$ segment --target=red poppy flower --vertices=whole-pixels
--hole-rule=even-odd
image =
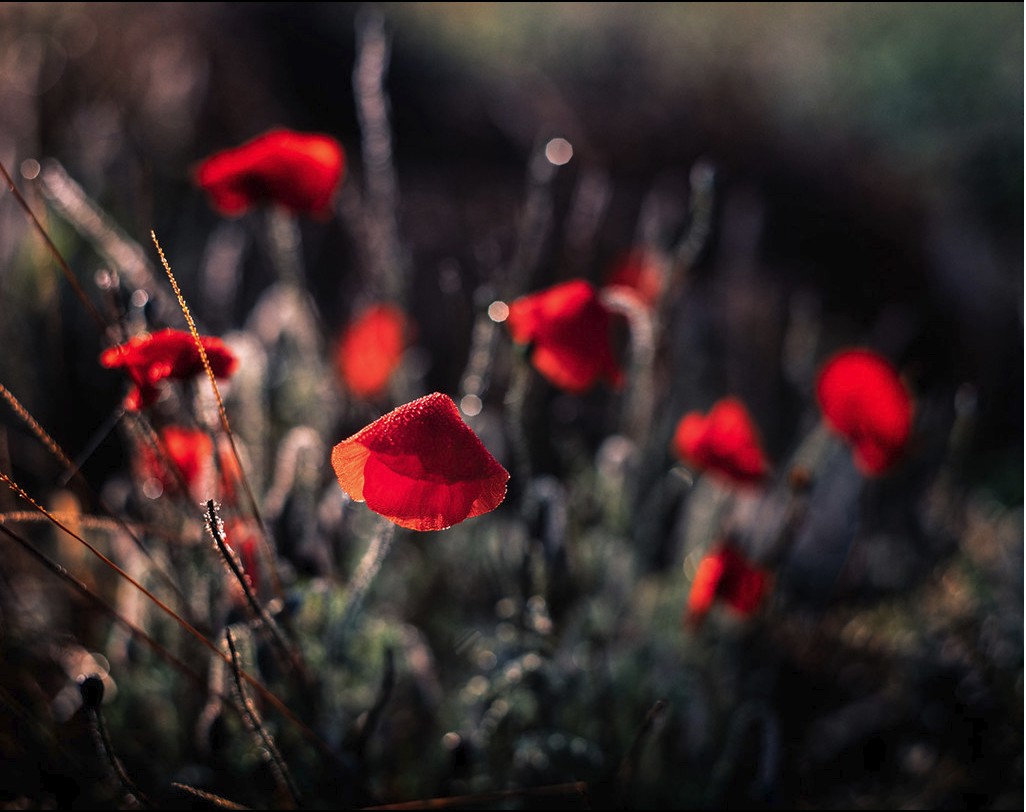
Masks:
[[[816,395],[822,413],[827,423],[852,446],[856,466],[867,476],[880,475],[893,466],[904,450],[911,431],[913,408],[912,399],[895,370],[885,358],[864,348],[840,351],[827,361],[821,369],[816,386]]]
[[[345,155],[342,146],[334,139],[326,135],[302,133],[281,129],[265,133],[240,146],[217,153],[204,160],[195,171],[196,184],[207,192],[212,206],[225,216],[236,216],[264,203],[275,203],[293,212],[325,216],[329,210],[332,198],[344,175]]]
[[[262,586],[262,572],[259,553],[258,528],[251,519],[234,518],[225,523],[223,531],[224,540],[231,550],[235,552],[247,583],[253,592],[259,593]],[[242,588],[235,579],[227,579],[231,600],[239,606],[245,605],[246,601]]]
[[[602,378],[617,387],[622,381],[622,372],[614,358],[611,343],[611,314],[601,301],[593,286],[585,280],[575,279],[518,299],[511,303],[506,321],[515,342],[529,345],[531,361],[537,370],[555,385],[573,394],[584,393]]]
[[[736,485],[749,485],[757,483],[767,474],[769,467],[760,445],[758,435],[748,412],[739,399],[728,397],[717,402],[706,417],[696,411],[685,415],[678,424],[673,439],[673,447],[677,455],[686,462],[702,470],[708,470]]]
[[[191,332],[166,329],[157,333],[134,337],[125,344],[105,350],[100,357],[101,365],[110,368],[124,368],[136,385],[126,400],[126,408],[136,410],[152,404],[160,393],[156,385],[166,379],[185,380],[205,370]],[[215,376],[219,378],[231,377],[237,367],[239,361],[219,338],[201,336],[200,340]]]
[[[142,447],[140,457],[140,475],[143,480],[153,479],[160,483],[161,491],[171,494],[180,492],[182,482],[188,489],[189,495],[199,501],[207,496],[212,478],[213,462],[213,441],[207,433],[199,429],[169,425],[158,433],[166,453],[166,457],[148,444]],[[168,466],[174,466],[174,471]]]
[[[654,307],[661,298],[666,286],[668,271],[665,260],[657,251],[643,247],[637,247],[624,254],[615,262],[605,280],[605,286],[617,286],[630,288],[642,302],[650,308]]]
[[[371,399],[383,393],[392,374],[398,366],[404,349],[408,327],[406,318],[400,309],[391,304],[376,304],[365,310],[344,332],[338,344],[335,356],[336,366],[341,377],[350,391],[361,398]]]
[[[503,501],[509,474],[492,456],[473,432],[463,421],[452,399],[440,393],[434,393],[398,407],[334,447],[331,460],[340,485],[354,501],[366,501],[369,508],[401,526],[417,530],[440,530],[492,510]]]
[[[772,583],[772,574],[750,563],[734,545],[724,542],[711,549],[700,562],[691,586],[683,621],[694,630],[700,627],[715,601],[720,600],[740,616],[749,617],[755,614]]]

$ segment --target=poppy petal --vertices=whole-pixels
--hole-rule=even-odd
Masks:
[[[913,409],[912,399],[896,371],[884,357],[866,349],[849,349],[837,353],[823,365],[816,384],[816,397],[827,424],[851,445],[856,466],[866,476],[876,476],[884,473],[895,464],[903,452],[911,432]]]
[[[405,344],[408,327],[406,317],[400,309],[391,304],[376,304],[365,310],[344,332],[339,342],[335,356],[336,366],[341,377],[350,391],[360,398],[373,398],[383,394],[393,373],[400,363]]]
[[[332,464],[341,487],[356,501],[365,500],[369,508],[403,527],[419,530],[440,530],[492,510],[504,500],[509,474],[492,456],[473,432],[463,421],[452,399],[440,393],[434,393],[399,407],[335,446],[332,452]]]
[[[729,397],[719,400],[705,417],[699,412],[691,412],[681,419],[676,429],[672,444],[677,455],[686,462],[702,470],[707,470],[736,485],[749,485],[757,483],[767,475],[769,466],[761,447],[757,431],[747,410],[739,399]]]
[[[649,308],[654,307],[662,297],[669,273],[666,260],[658,251],[645,247],[635,247],[617,259],[605,279],[605,286],[622,286],[633,290],[639,299]]]
[[[511,303],[506,323],[514,342],[531,346],[531,362],[539,372],[555,385],[573,394],[583,393],[603,379],[615,387],[621,385],[623,374],[614,357],[611,344],[611,313],[601,301],[595,288],[587,280],[575,279],[520,298]]]
[[[132,337],[127,343],[102,351],[99,363],[108,368],[124,368],[134,382],[136,387],[126,400],[126,408],[136,410],[154,402],[160,393],[156,385],[165,379],[184,380],[205,371],[201,357],[191,332],[167,329],[155,333]],[[238,359],[219,338],[201,335],[200,340],[214,376],[223,379],[231,376],[238,367]]]
[[[753,564],[731,543],[721,542],[708,551],[699,563],[693,579],[682,621],[693,630],[699,628],[715,602],[720,599],[732,610],[741,616],[749,617],[755,614],[772,584],[772,574]]]
[[[219,152],[205,159],[196,169],[195,180],[198,186],[206,191],[213,207],[225,216],[237,216],[254,207],[267,203],[274,203],[294,212],[323,216],[329,211],[332,198],[345,173],[345,153],[338,141],[326,135],[301,133],[283,129],[265,133],[237,147]]]

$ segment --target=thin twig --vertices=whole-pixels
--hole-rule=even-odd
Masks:
[[[622,809],[626,801],[641,753],[642,749],[655,722],[662,714],[666,707],[666,701],[658,700],[649,711],[637,732],[630,748],[621,763],[616,778],[619,803]]]
[[[48,518],[56,526],[78,541],[137,589],[204,646],[224,661],[228,661],[227,655],[193,626],[95,548],[35,501],[7,475],[0,471],[0,481],[4,482],[19,496]],[[246,672],[242,672],[242,677],[285,717],[301,731],[304,736],[334,761],[338,763],[338,756],[316,733],[298,719],[285,704],[260,682]],[[0,525],[0,530],[13,538],[14,534],[6,526]],[[65,573],[64,569],[54,565],[60,572]],[[129,624],[131,629],[135,632],[135,627]]]
[[[179,782],[171,782],[171,786],[193,796],[197,799],[210,804],[220,809],[243,810],[248,810],[251,808],[222,797]]]
[[[480,804],[526,797],[537,798],[551,796],[578,795],[587,803],[587,783],[579,781],[553,785],[512,790],[487,792],[447,797],[442,797],[390,804],[361,807],[362,810],[396,810],[445,809],[457,807],[480,808]]]
[[[256,618],[267,631],[285,659],[290,662],[302,673],[302,668],[296,653],[285,640],[278,626],[273,619],[259,603],[254,595],[249,581],[235,553],[226,543],[224,539],[223,523],[217,513],[217,509],[213,500],[207,500],[206,521],[208,531],[211,535],[219,552],[242,589],[246,601]]]
[[[224,404],[208,357],[190,310],[180,290],[175,277],[154,232],[150,234],[188,325],[198,351],[216,400],[221,424],[228,439],[251,510],[260,528],[274,588],[277,596],[282,599],[284,606],[284,590],[276,564],[276,558],[271,547],[270,536],[242,463],[234,437],[229,424]]]
[[[183,607],[188,611],[188,602],[178,586],[167,572],[158,563],[142,540],[109,505],[81,473],[78,464],[72,462],[60,446],[31,415],[28,411],[7,388],[0,384],[0,394],[19,418],[25,423],[37,438],[60,463],[65,466],[66,479],[62,476],[62,485],[72,478],[84,485],[97,499],[100,506],[131,539],[135,545],[146,557],[165,584],[176,593]],[[169,456],[162,443],[157,444],[165,458]],[[125,413],[120,407],[116,413],[119,419]],[[171,466],[177,471],[178,466]]]
[[[241,676],[241,669],[232,633],[230,629],[225,629],[225,636],[231,659],[231,668],[235,690],[238,696],[239,705],[243,718],[251,732],[257,736],[272,772],[279,789],[285,788],[291,796],[296,807],[301,805],[299,792],[292,779],[285,762],[270,736],[266,731],[252,703],[246,696]]]

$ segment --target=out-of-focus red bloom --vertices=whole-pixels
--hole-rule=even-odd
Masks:
[[[685,625],[693,629],[699,628],[715,602],[721,601],[738,614],[745,617],[754,615],[772,584],[772,577],[770,573],[754,565],[733,545],[727,542],[722,542],[711,549],[700,562],[691,586],[686,608],[682,619]]]
[[[740,400],[729,397],[719,400],[705,417],[697,411],[686,414],[678,423],[672,443],[674,451],[683,460],[701,470],[707,470],[736,485],[750,485],[758,483],[767,474],[769,467],[760,444],[758,434],[748,412]]]
[[[506,323],[515,342],[530,345],[530,358],[536,369],[555,385],[573,394],[584,393],[602,379],[614,386],[620,386],[623,374],[614,357],[611,344],[611,314],[601,301],[594,287],[587,280],[575,279],[517,299],[510,304]]]
[[[848,349],[835,354],[822,366],[816,385],[816,397],[827,424],[852,446],[856,467],[866,476],[876,476],[884,473],[895,464],[903,452],[911,431],[913,412],[912,398],[895,370],[886,359],[874,352],[863,349]]]
[[[220,491],[220,503],[225,504],[237,504],[241,484],[243,480],[243,474],[237,461],[230,442],[227,437],[223,436],[219,440],[216,447],[215,456],[219,473],[218,484]]]
[[[618,258],[611,268],[605,280],[605,287],[616,286],[632,289],[638,299],[650,308],[654,307],[663,295],[667,283],[668,271],[665,260],[657,251],[643,247],[637,247]]]
[[[140,466],[139,473],[143,480],[152,479],[158,481],[162,491],[171,494],[180,493],[184,484],[190,496],[198,501],[209,498],[209,489],[212,482],[213,460],[213,442],[209,434],[199,429],[179,426],[167,426],[159,432],[159,438],[166,452],[166,456],[147,444],[141,447],[139,459]]]
[[[463,421],[453,400],[444,394],[434,393],[398,407],[334,447],[331,460],[340,485],[354,501],[366,501],[369,508],[401,526],[417,530],[441,530],[492,510],[504,500],[509,474],[492,456],[473,432]]]
[[[383,393],[392,374],[398,366],[405,346],[408,329],[407,319],[399,308],[390,304],[383,303],[373,305],[362,312],[354,322],[347,327],[338,343],[335,355],[336,368],[349,390],[358,397],[370,399]]]
[[[124,368],[136,385],[125,401],[126,409],[135,410],[151,405],[160,393],[157,386],[164,379],[185,380],[204,371],[201,356],[191,333],[170,329],[166,329],[157,333],[134,337],[126,343],[106,350],[100,356],[101,365],[110,368]],[[219,338],[201,336],[200,339],[214,375],[219,378],[229,378],[237,368],[238,359]]]
[[[326,135],[301,133],[279,128],[263,134],[237,147],[214,154],[200,163],[195,173],[195,181],[208,195],[212,206],[225,216],[236,216],[265,203],[277,204],[293,212],[323,217],[328,213],[334,193],[341,182],[345,171],[345,154],[339,142]]]
[[[259,554],[258,527],[251,519],[234,518],[224,524],[224,539],[229,548],[235,552],[249,586],[253,592],[258,594],[262,586],[262,571]],[[239,606],[247,605],[242,588],[235,579],[228,579],[231,600]]]

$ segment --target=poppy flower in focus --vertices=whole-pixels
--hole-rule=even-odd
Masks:
[[[141,481],[154,480],[160,485],[159,493],[180,493],[183,483],[192,497],[201,502],[210,486],[213,462],[213,442],[209,434],[199,429],[176,426],[169,426],[159,431],[159,437],[167,456],[147,444],[142,447],[139,460],[140,464],[139,474]]]
[[[405,345],[408,326],[406,318],[400,309],[391,304],[376,304],[365,310],[344,332],[337,346],[335,357],[336,367],[347,388],[358,397],[372,399],[385,391],[391,376],[399,364]]]
[[[310,214],[321,217],[328,213],[334,194],[342,180],[345,169],[345,154],[339,142],[326,135],[301,133],[279,128],[263,134],[237,147],[219,152],[201,162],[195,172],[195,183],[207,193],[212,206],[224,216],[236,216],[265,203],[277,204],[297,214]]]
[[[572,394],[584,393],[602,378],[614,387],[620,385],[623,374],[613,355],[611,339],[611,313],[601,301],[594,287],[587,280],[577,279],[519,298],[511,303],[506,321],[514,341],[530,346],[530,359],[537,370],[555,385]]]
[[[365,501],[370,509],[402,527],[418,530],[441,530],[492,510],[504,500],[509,474],[492,456],[474,433],[463,421],[452,398],[439,393],[434,393],[398,407],[334,447],[331,460],[340,485],[354,501]]]
[[[772,577],[770,573],[752,564],[734,545],[725,542],[716,546],[705,555],[699,564],[692,583],[683,619],[684,624],[693,629],[699,628],[715,602],[721,601],[736,613],[744,617],[749,617],[755,614],[772,583]]]
[[[823,365],[816,383],[816,397],[827,424],[852,446],[856,467],[867,476],[881,475],[893,466],[903,452],[911,431],[913,412],[912,398],[895,370],[885,358],[871,351],[863,349],[849,349],[837,353]]]
[[[154,403],[159,395],[158,384],[165,379],[185,380],[205,370],[201,357],[191,332],[166,329],[157,333],[134,337],[126,343],[105,350],[100,357],[101,364],[108,368],[124,368],[135,384],[135,388],[126,399],[125,407],[130,410],[138,410]],[[200,340],[216,378],[229,378],[238,367],[238,359],[219,338],[202,336]]]
[[[656,251],[641,246],[631,250],[619,258],[612,266],[605,280],[605,287],[617,286],[629,288],[649,308],[654,308],[662,296],[666,286],[668,271],[664,258]]]
[[[768,472],[769,467],[760,445],[758,434],[746,408],[740,400],[729,397],[719,400],[705,417],[698,411],[686,414],[679,422],[672,441],[674,451],[683,460],[701,470],[707,470],[737,485],[750,485],[758,483]]]

